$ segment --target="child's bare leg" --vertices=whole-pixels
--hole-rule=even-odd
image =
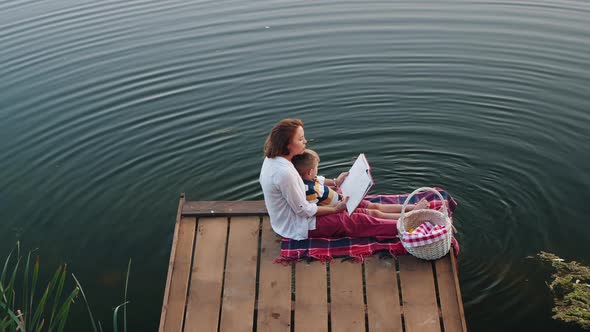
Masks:
[[[378,210],[382,212],[389,213],[397,213],[401,212],[402,204],[385,204],[375,203],[369,202],[368,207],[366,208],[373,210]]]
[[[375,203],[369,202],[367,209],[373,209],[378,210],[382,212],[389,213],[400,213],[402,208],[402,204],[387,204]],[[423,199],[416,204],[408,204],[406,207],[406,211],[410,211],[417,208],[420,209],[427,209],[429,206],[429,202]]]
[[[369,209],[366,209],[366,213],[371,216],[379,218],[384,219],[398,220],[400,215],[399,213],[390,213],[379,211],[381,210],[367,208]]]

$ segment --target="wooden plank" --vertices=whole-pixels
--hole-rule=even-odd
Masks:
[[[295,285],[296,294],[295,298],[294,325],[295,330],[304,332],[311,331],[328,331],[327,283],[327,274],[326,264],[316,261],[308,264],[304,262],[297,262],[295,276],[296,280]]]
[[[275,259],[280,256],[280,238],[272,231],[268,217],[263,218],[260,260],[257,330],[258,331],[289,331],[291,323],[291,267],[273,263]]]
[[[467,328],[461,292],[458,275],[458,266],[455,251],[453,247],[451,247],[450,252],[450,257],[452,269],[453,277],[455,285],[457,301],[458,301],[458,306],[461,323],[463,331],[467,332]]]
[[[225,258],[227,234],[227,218],[200,218],[198,222],[196,243],[186,315],[185,331],[216,331],[218,327],[218,323],[222,290],[223,273]]]
[[[446,256],[436,261],[435,262],[435,267],[437,279],[440,302],[441,310],[443,319],[443,323],[445,331],[466,331],[462,328],[461,317],[459,306],[460,298],[457,297],[457,291],[453,274],[453,267],[451,261],[450,255],[447,254]]]
[[[183,206],[182,214],[186,216],[205,216],[209,217],[222,216],[244,216],[257,215],[261,216],[267,214],[266,206],[263,200],[258,201],[187,201]]]
[[[255,302],[258,247],[258,241],[260,226],[260,217],[236,217],[230,219],[230,226],[225,273],[222,308],[220,327],[220,331],[252,331],[253,327],[254,308]]]
[[[441,331],[438,312],[432,267],[431,262],[418,259],[409,255],[398,257],[399,263],[403,310],[406,330],[408,332],[437,331]]]
[[[463,331],[467,332],[467,328],[464,310],[462,298],[458,275],[458,266],[455,251],[453,247],[451,247],[450,256],[455,285],[457,295],[459,310]]]
[[[330,263],[330,280],[331,310],[331,321],[332,331],[365,331],[365,309],[363,296],[362,273],[362,265],[357,263],[343,262],[336,260]]]
[[[380,259],[376,257],[368,257],[365,261],[365,275],[368,318],[369,331],[402,331],[401,310],[400,305],[397,275],[394,258]]]
[[[168,297],[168,303],[164,305],[163,309],[165,316],[160,325],[160,331],[181,331],[184,317],[188,286],[191,268],[191,263],[196,225],[196,218],[192,217],[183,217],[180,222],[176,248],[174,255],[170,262],[173,264],[170,286],[169,294],[164,296]]]
[[[165,331],[165,325],[170,296],[170,290],[171,286],[177,248],[180,231],[181,214],[185,200],[185,194],[181,193],[175,221],[175,225],[171,250],[167,275],[167,280],[166,282],[160,321],[159,330],[161,332]],[[188,284],[188,273],[190,270],[190,263],[191,253],[188,254],[189,260],[189,266],[185,267],[186,275],[186,284]],[[193,237],[194,239],[194,224],[193,226]],[[192,240],[191,243],[191,247],[190,251],[192,252]],[[183,230],[183,237],[186,236]],[[184,293],[186,297],[186,287]],[[181,311],[184,312],[184,306]]]

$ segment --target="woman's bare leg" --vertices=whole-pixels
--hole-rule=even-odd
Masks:
[[[375,209],[371,209],[370,208],[366,209],[366,214],[370,215],[370,216],[383,219],[398,220],[400,215],[399,213],[393,213],[383,212],[379,210]]]

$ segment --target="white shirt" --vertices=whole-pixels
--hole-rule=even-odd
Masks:
[[[261,169],[259,181],[263,191],[265,203],[270,219],[271,226],[275,232],[281,236],[297,240],[308,239],[308,230],[314,230],[316,227],[316,220],[315,215],[317,211],[317,205],[311,203],[306,200],[304,183],[294,166],[290,161],[282,157],[276,157],[274,158],[265,158]]]

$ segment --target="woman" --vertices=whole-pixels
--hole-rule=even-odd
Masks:
[[[355,237],[380,236],[393,236],[397,235],[396,221],[378,218],[354,211],[350,216],[345,210],[348,198],[334,206],[318,206],[307,201],[305,195],[305,187],[303,181],[291,161],[293,156],[301,154],[305,151],[307,141],[304,135],[304,126],[302,121],[298,119],[284,119],[277,123],[272,129],[266,140],[264,147],[265,159],[261,169],[259,181],[262,187],[265,202],[270,218],[271,225],[274,231],[283,237],[300,240],[310,237],[326,237],[333,238],[346,236]],[[336,180],[336,185],[340,185],[348,173],[342,173]]]

